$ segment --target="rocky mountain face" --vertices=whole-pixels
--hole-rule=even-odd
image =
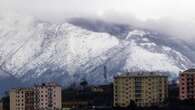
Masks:
[[[111,82],[114,76],[115,76],[121,72],[132,71],[138,71],[142,70],[149,71],[158,71],[165,72],[171,76],[171,78],[175,78],[179,71],[192,67],[194,64],[195,59],[192,55],[195,53],[195,49],[188,45],[186,42],[174,39],[158,32],[154,32],[149,30],[137,28],[133,26],[110,23],[96,20],[78,19],[72,19],[60,24],[50,23],[38,20],[32,17],[25,17],[16,15],[14,16],[10,16],[0,17],[0,89],[3,90],[22,85],[26,85],[46,81],[56,81],[64,86],[68,86],[74,83],[78,83],[83,79],[87,80],[90,84],[99,84]]]

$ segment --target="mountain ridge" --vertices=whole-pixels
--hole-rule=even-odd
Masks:
[[[119,72],[132,71],[158,71],[167,72],[173,79],[180,71],[194,66],[195,59],[189,56],[195,52],[193,49],[189,48],[186,44],[181,41],[176,41],[168,39],[166,41],[163,35],[158,33],[130,26],[119,24],[108,24],[105,22],[98,21],[98,23],[91,24],[86,21],[81,25],[75,23],[74,19],[61,24],[56,24],[40,21],[34,18],[24,18],[18,17],[6,17],[0,19],[0,60],[1,70],[6,72],[0,72],[1,78],[5,73],[8,80],[12,75],[20,84],[22,83],[27,85],[47,81],[56,81],[66,87],[74,83],[79,83],[82,79],[86,79],[91,84],[101,84],[111,82],[114,76],[118,75]],[[107,82],[105,82],[104,66],[107,68]],[[94,25],[95,29],[93,30],[90,25]],[[87,25],[90,29],[88,29],[82,25]],[[0,88],[4,88],[6,87],[0,84]],[[84,21],[76,21],[80,23]],[[185,50],[181,49],[185,46]],[[9,72],[11,76],[7,75]],[[101,26],[97,25],[101,23]]]

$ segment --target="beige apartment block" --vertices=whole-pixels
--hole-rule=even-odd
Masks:
[[[10,110],[60,110],[62,105],[61,104],[61,87],[55,83],[45,83],[47,84],[37,85],[33,86],[35,87],[29,88],[20,88],[12,89],[9,94],[10,96]]]
[[[9,96],[10,94],[10,110],[34,110],[33,107],[34,106],[33,103],[34,96],[33,89],[29,88],[19,88],[17,89],[13,89],[11,90]]]
[[[162,105],[165,101],[168,96],[168,80],[167,76],[158,74],[159,73],[151,72],[137,72],[133,73],[128,73],[124,75],[118,76],[114,78],[114,82],[113,86],[114,90],[114,106],[117,107],[117,106],[122,107],[128,107],[132,101],[133,102],[136,103],[137,106],[143,106],[141,107],[147,106]]]
[[[36,102],[35,103],[35,107],[36,109],[45,110],[60,110],[62,105],[61,100],[61,87],[55,83],[49,83],[45,84],[39,85],[34,86],[34,90],[36,91],[36,98],[37,96],[39,100]]]

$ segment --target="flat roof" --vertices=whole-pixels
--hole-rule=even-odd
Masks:
[[[124,73],[115,77],[115,78],[119,78],[132,77],[168,77],[168,75],[166,73],[162,72],[126,72],[128,73]]]
[[[195,69],[193,68],[189,69],[184,71],[185,72],[195,72]]]

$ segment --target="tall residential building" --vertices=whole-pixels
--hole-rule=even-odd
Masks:
[[[168,80],[167,76],[158,74],[153,72],[138,72],[134,73],[129,73],[125,75],[119,76],[114,78],[114,86],[113,84],[114,92],[114,107],[127,107],[131,104],[129,103],[134,103],[138,106],[143,106],[141,107],[148,106],[159,105],[163,104],[168,96]]]
[[[189,69],[183,72],[180,72],[179,77],[179,83],[180,81],[179,86],[179,94],[180,100],[191,99],[195,99],[195,69]]]
[[[36,92],[35,98],[36,97],[38,97],[34,99],[38,99],[35,103],[35,109],[44,110],[60,110],[62,105],[61,102],[61,87],[55,83],[46,83],[48,84],[36,85],[35,84],[34,89]]]
[[[61,87],[55,83],[45,83],[47,84],[37,85],[33,86],[35,87],[29,88],[20,88],[12,89],[10,92],[10,110],[60,110],[61,108]]]
[[[34,104],[33,106],[34,102],[34,93],[33,89],[29,88],[19,88],[17,89],[13,89],[11,90],[9,96],[10,94],[10,110],[34,110]]]

